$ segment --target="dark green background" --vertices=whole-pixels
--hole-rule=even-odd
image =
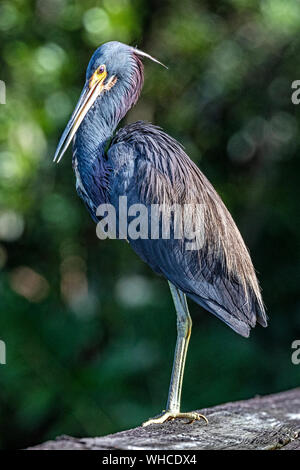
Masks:
[[[0,365],[0,447],[5,448],[24,447],[63,434],[81,436],[102,435],[135,426],[159,412],[165,406],[176,334],[175,314],[166,281],[155,276],[125,243],[118,241],[98,241],[95,226],[76,193],[70,150],[58,167],[51,162],[59,137],[79,96],[89,58],[96,47],[107,40],[119,40],[143,49],[168,65],[168,71],[149,61],[145,62],[145,85],[139,104],[126,116],[126,122],[142,119],[158,124],[185,145],[187,152],[213,183],[232,213],[249,247],[260,281],[270,320],[269,329],[256,328],[249,339],[241,338],[214,317],[190,301],[194,325],[183,388],[183,409],[188,410],[287,389],[300,384],[300,367],[291,363],[292,341],[300,338],[299,261],[300,223],[299,219],[300,123],[299,108],[291,103],[291,82],[300,78],[300,3],[294,0],[154,1],[108,0],[104,1],[46,0],[33,1],[9,0],[0,4],[0,77],[7,85],[7,104],[0,107],[0,337],[7,345],[7,365]]]

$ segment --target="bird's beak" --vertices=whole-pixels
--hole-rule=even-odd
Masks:
[[[104,82],[107,76],[107,71],[100,73],[96,70],[90,79],[85,85],[78,102],[72,115],[61,137],[55,153],[54,159],[53,161],[58,163],[61,159],[66,151],[79,127],[87,113],[92,106],[99,95],[105,90],[112,86],[111,80],[104,86]]]

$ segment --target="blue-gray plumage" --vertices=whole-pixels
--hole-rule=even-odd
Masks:
[[[224,322],[241,335],[249,336],[250,328],[255,326],[256,321],[266,327],[267,322],[259,287],[250,257],[240,234],[231,216],[213,187],[176,141],[154,125],[140,121],[126,126],[116,132],[117,125],[138,99],[143,83],[143,72],[142,55],[157,61],[141,51],[117,42],[110,42],[101,46],[93,55],[87,68],[86,81],[80,100],[60,141],[55,158],[59,161],[74,136],[73,153],[73,166],[76,176],[76,185],[78,193],[85,203],[94,221],[98,222],[97,209],[100,204],[110,203],[118,210],[119,196],[127,196],[128,205],[142,203],[148,207],[152,204],[200,204],[204,211],[203,221],[205,232],[205,243],[197,250],[186,250],[182,240],[172,239],[133,239],[128,235],[128,241],[136,253],[157,273],[162,275],[169,281],[178,317],[178,335],[175,358],[166,412],[160,417],[146,423],[161,422],[176,417],[185,417],[193,420],[200,417],[180,412],[180,397],[184,363],[191,326],[191,322],[185,298],[185,294]]]

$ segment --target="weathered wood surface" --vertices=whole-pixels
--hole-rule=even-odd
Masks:
[[[144,428],[140,427],[110,435],[102,437],[88,438],[75,438],[67,436],[58,437],[55,441],[49,441],[31,448],[33,450],[37,449],[68,450],[72,449],[89,450],[199,450],[210,449],[219,450],[223,449],[270,450],[300,450],[300,387],[289,391],[280,393],[222,405],[197,411],[207,416],[209,422],[207,426],[204,421],[187,424],[180,420],[176,420],[162,425],[152,425]]]

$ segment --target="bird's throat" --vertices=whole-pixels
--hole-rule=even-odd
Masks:
[[[88,205],[90,210],[92,205],[93,206],[108,202],[110,169],[106,157],[110,142],[121,119],[126,115],[128,111],[137,101],[143,83],[142,66],[136,68],[134,79],[125,85],[118,81],[116,85],[110,90],[99,96],[94,104],[85,117],[78,130],[74,139],[73,152],[73,166],[75,170],[77,181],[77,189],[80,195]]]
[[[75,171],[77,191],[84,200],[95,220],[95,211],[99,205],[108,202],[110,168],[109,168],[106,155],[116,128],[120,120],[126,113],[127,109],[107,96],[106,95],[96,102],[94,106],[89,111],[80,126],[74,139],[73,150],[73,167]]]

